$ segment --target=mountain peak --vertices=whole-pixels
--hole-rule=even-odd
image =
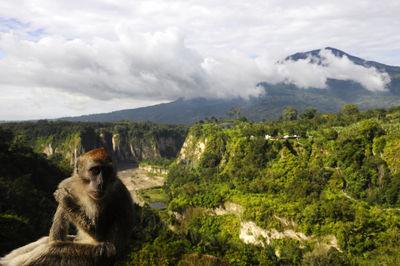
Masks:
[[[305,52],[299,52],[286,57],[284,61],[288,61],[290,60],[294,61],[303,60],[310,57],[314,58],[311,61],[318,64],[321,60],[320,54],[321,50],[328,50],[334,54],[337,57],[341,58],[345,56],[355,64],[367,67],[374,67],[382,72],[386,72],[391,74],[399,72],[398,67],[391,66],[380,63],[373,61],[368,61],[364,59],[351,55],[343,51],[336,48],[330,47],[329,46],[324,48],[313,50]]]
[[[350,55],[341,50],[331,47],[326,47],[323,49],[331,51],[335,56],[340,57],[346,56],[349,57],[354,57]],[[322,49],[318,50],[321,51],[321,50]]]
[[[349,58],[352,61],[357,64],[364,64],[366,61],[360,58],[351,55],[346,53],[343,51],[336,48],[330,47],[326,47],[322,49],[310,50],[312,51],[302,52],[296,53],[285,58],[285,62],[287,60],[299,61],[297,60],[303,60],[309,57],[315,57],[319,59],[320,57],[320,53],[323,49],[331,51],[336,57],[341,57],[345,56]]]
[[[293,83],[282,82],[277,84],[270,84],[261,80],[258,84],[264,87],[267,94],[245,100],[240,98],[230,99],[212,99],[200,98],[188,99],[180,98],[173,102],[138,108],[116,111],[109,113],[66,118],[63,120],[80,121],[114,121],[125,120],[144,121],[148,120],[158,123],[182,123],[191,124],[207,117],[227,118],[226,114],[233,108],[239,108],[246,117],[255,121],[279,117],[285,108],[293,107],[302,112],[308,107],[314,107],[320,112],[328,112],[339,111],[342,106],[347,103],[357,104],[363,109],[394,106],[400,104],[400,67],[389,66],[375,62],[366,60],[353,56],[333,47],[327,47],[306,52],[300,52],[289,56],[284,60],[291,60],[295,61],[310,58],[313,64],[323,64],[321,50],[327,50],[338,58],[346,57],[355,64],[367,67],[373,67],[383,73],[389,73],[391,82],[388,86],[388,91],[377,93],[367,90],[357,81],[350,79],[343,80],[327,78],[327,89],[310,88],[306,89],[300,89]]]

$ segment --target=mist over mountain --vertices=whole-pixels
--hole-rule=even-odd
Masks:
[[[373,108],[387,107],[400,105],[400,67],[386,65],[356,57],[334,48],[325,48],[291,55],[274,65],[266,81],[260,80],[257,87],[263,92],[257,97],[225,99],[198,98],[188,99],[180,98],[173,102],[140,108],[122,110],[109,113],[87,115],[76,117],[65,117],[60,119],[72,121],[112,121],[127,120],[140,121],[147,120],[158,123],[180,123],[191,124],[208,117],[227,118],[227,112],[232,108],[240,108],[241,114],[256,122],[279,117],[285,108],[294,107],[301,113],[306,107],[314,107],[320,112],[337,112],[345,103],[354,103],[362,110]]]
[[[360,66],[373,71],[375,70],[379,73],[383,74],[387,78],[385,86],[384,91],[392,93],[398,95],[400,94],[400,67],[396,66],[391,66],[380,63],[373,61],[368,61],[358,57],[353,56],[342,51],[331,47],[327,47],[324,49],[320,49],[302,53],[297,53],[287,57],[284,61],[294,61],[305,60],[309,58],[312,63],[318,65],[325,64],[323,56],[328,52],[332,55],[343,60],[348,60],[356,66]],[[339,78],[338,80],[343,80],[343,78]]]

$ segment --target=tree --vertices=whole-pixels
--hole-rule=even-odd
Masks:
[[[354,104],[344,104],[342,108],[342,112],[347,115],[353,115],[359,113],[358,107]]]
[[[210,121],[213,123],[217,123],[218,121],[218,120],[215,116],[211,116],[213,117],[210,117]]]
[[[360,131],[361,135],[365,137],[367,140],[371,141],[375,138],[373,137],[378,137],[385,134],[385,132],[382,128],[377,122],[368,120],[366,120],[362,122],[360,126]]]
[[[297,110],[292,107],[285,109],[284,112],[284,119],[288,121],[292,120],[296,120],[297,118],[298,113]]]
[[[386,109],[380,108],[381,109],[376,109],[377,116],[378,120],[381,120],[385,118],[386,117],[386,113],[387,113]]]
[[[315,118],[316,112],[317,114],[317,109],[316,109],[312,107],[307,107],[309,108],[306,108],[304,112],[300,115],[301,118],[312,119],[314,116]]]
[[[238,120],[240,118],[241,114],[241,108],[233,108],[235,107],[231,108],[229,112],[226,114],[230,117],[234,118]]]
[[[239,121],[246,122],[248,121],[247,117],[243,116],[240,116],[238,119]]]
[[[336,140],[338,136],[338,132],[334,129],[332,128],[328,128],[330,129],[324,130],[324,134],[327,140]]]

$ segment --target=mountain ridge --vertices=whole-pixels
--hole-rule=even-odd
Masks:
[[[337,57],[347,56],[355,64],[375,68],[380,72],[387,72],[391,80],[388,86],[388,91],[379,93],[368,91],[355,81],[331,79],[327,79],[327,89],[319,89],[315,88],[303,89],[290,84],[283,83],[271,84],[262,81],[258,82],[264,89],[266,95],[245,99],[240,98],[228,99],[210,99],[202,98],[186,99],[180,98],[169,103],[165,103],[139,108],[119,110],[107,113],[94,114],[75,117],[64,117],[59,120],[78,121],[118,121],[122,120],[143,121],[149,121],[157,123],[174,124],[192,124],[207,117],[228,118],[227,114],[231,108],[237,108],[241,110],[241,114],[254,121],[258,121],[278,118],[287,107],[294,107],[300,112],[309,107],[314,107],[320,112],[338,112],[345,103],[353,103],[358,105],[361,110],[388,107],[400,105],[400,67],[387,65],[373,61],[368,61],[332,47],[325,47]],[[311,56],[317,60],[320,56],[321,48],[312,51],[295,53],[285,58],[285,60],[298,60],[305,59]]]

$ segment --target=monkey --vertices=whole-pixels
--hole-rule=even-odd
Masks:
[[[58,205],[48,237],[44,237],[35,242],[15,250],[0,260],[0,265],[82,265],[111,265],[115,258],[116,252],[126,245],[133,227],[134,213],[134,207],[132,199],[124,184],[120,181],[116,174],[116,166],[110,155],[102,147],[88,152],[78,158],[73,175],[60,183],[54,195]],[[77,235],[68,235],[71,222],[77,229]]]

